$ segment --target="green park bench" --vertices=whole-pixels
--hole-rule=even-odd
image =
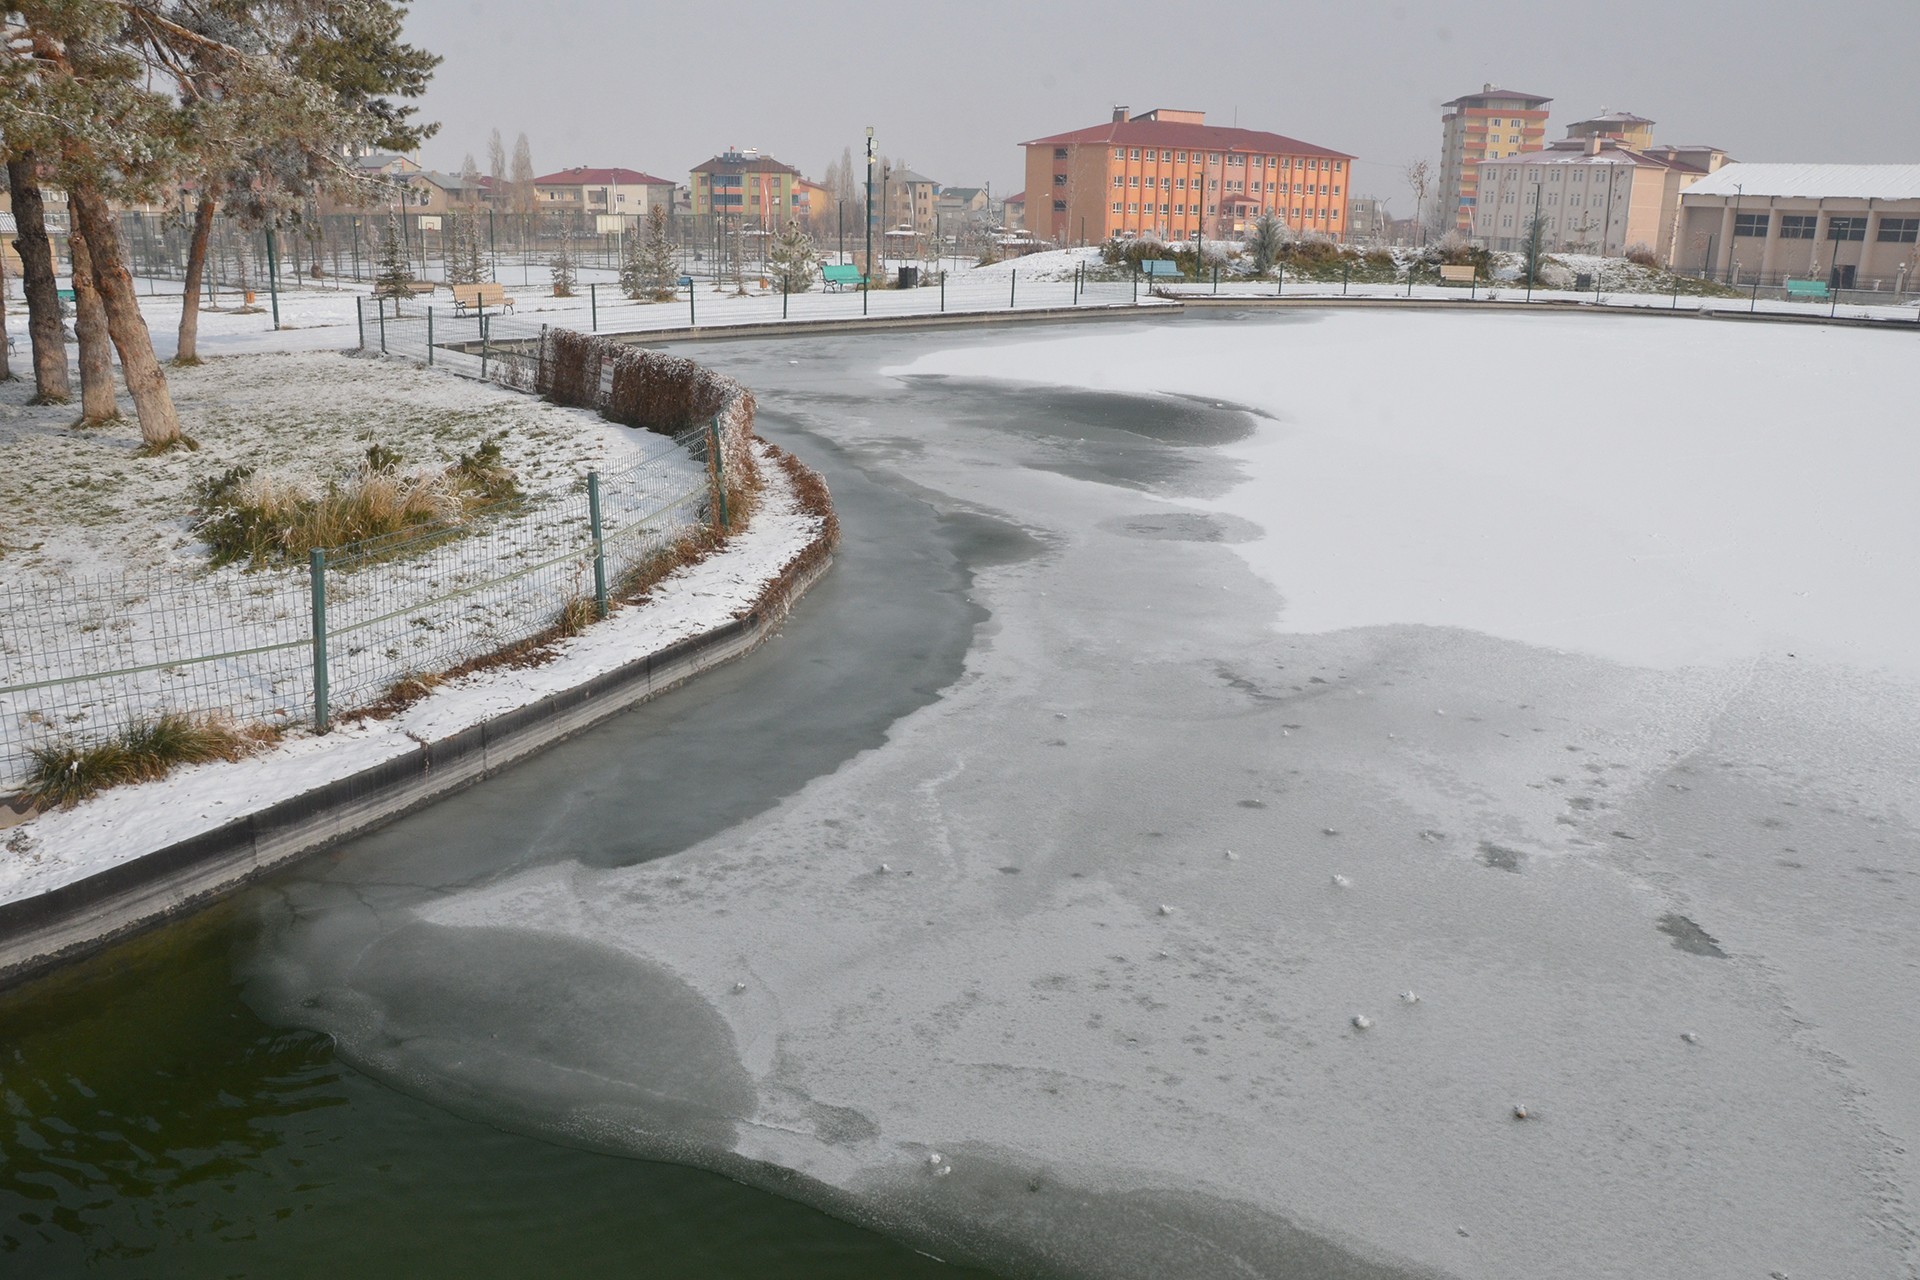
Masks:
[[[66,303],[71,303],[75,301],[75,291],[70,288],[57,290],[57,296],[59,301]]]
[[[823,264],[820,268],[824,288],[839,290],[849,285],[862,286],[867,283],[867,277],[861,273],[858,267],[852,264],[838,265]]]
[[[1141,275],[1150,281],[1158,279],[1173,280],[1181,280],[1186,277],[1176,261],[1168,260],[1143,260],[1139,265]]]
[[[1813,280],[1788,280],[1785,285],[1787,299],[1829,300],[1830,295],[1828,287],[1824,282]]]

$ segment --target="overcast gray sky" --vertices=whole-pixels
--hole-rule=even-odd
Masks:
[[[1718,144],[1747,160],[1920,163],[1919,0],[1743,0],[1631,0],[1556,6],[1517,0],[1174,3],[973,0],[959,4],[634,0],[414,0],[410,38],[445,57],[423,109],[443,127],[422,153],[430,167],[455,169],[470,150],[485,170],[488,131],[527,132],[539,172],[580,164],[626,166],[685,181],[688,168],[729,145],[760,148],[814,176],[874,125],[880,150],[949,185],[1023,186],[1019,141],[1107,120],[1114,104],[1204,109],[1211,121],[1279,132],[1357,155],[1354,191],[1409,203],[1400,172],[1417,155],[1438,161],[1440,103],[1488,82],[1553,97],[1549,130],[1606,107],[1653,117],[1659,141]]]

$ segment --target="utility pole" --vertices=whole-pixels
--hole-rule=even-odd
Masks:
[[[865,244],[866,264],[863,271],[868,281],[866,288],[871,289],[873,274],[872,242],[874,213],[873,202],[873,169],[875,153],[873,126],[868,126],[866,132],[866,237]]]

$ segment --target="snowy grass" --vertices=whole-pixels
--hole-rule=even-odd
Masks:
[[[192,570],[207,565],[207,549],[193,530],[197,488],[235,467],[249,467],[314,493],[357,474],[375,443],[413,466],[447,467],[494,435],[501,441],[501,463],[532,493],[570,484],[591,467],[617,466],[633,457],[632,434],[594,416],[401,364],[351,358],[334,352],[210,359],[197,368],[169,370],[169,381],[186,430],[202,448],[154,459],[135,458],[140,436],[132,419],[84,432],[70,430],[71,407],[30,407],[31,383],[0,384],[0,445],[13,465],[0,471],[0,584],[31,582],[48,575],[160,568]]]

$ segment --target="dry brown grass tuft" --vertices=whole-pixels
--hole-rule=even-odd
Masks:
[[[68,745],[34,748],[28,787],[23,794],[39,808],[69,807],[111,786],[161,779],[179,765],[219,760],[236,761],[278,738],[278,732],[266,726],[239,727],[221,718],[166,712],[155,718],[135,721],[106,742],[87,747]]]

